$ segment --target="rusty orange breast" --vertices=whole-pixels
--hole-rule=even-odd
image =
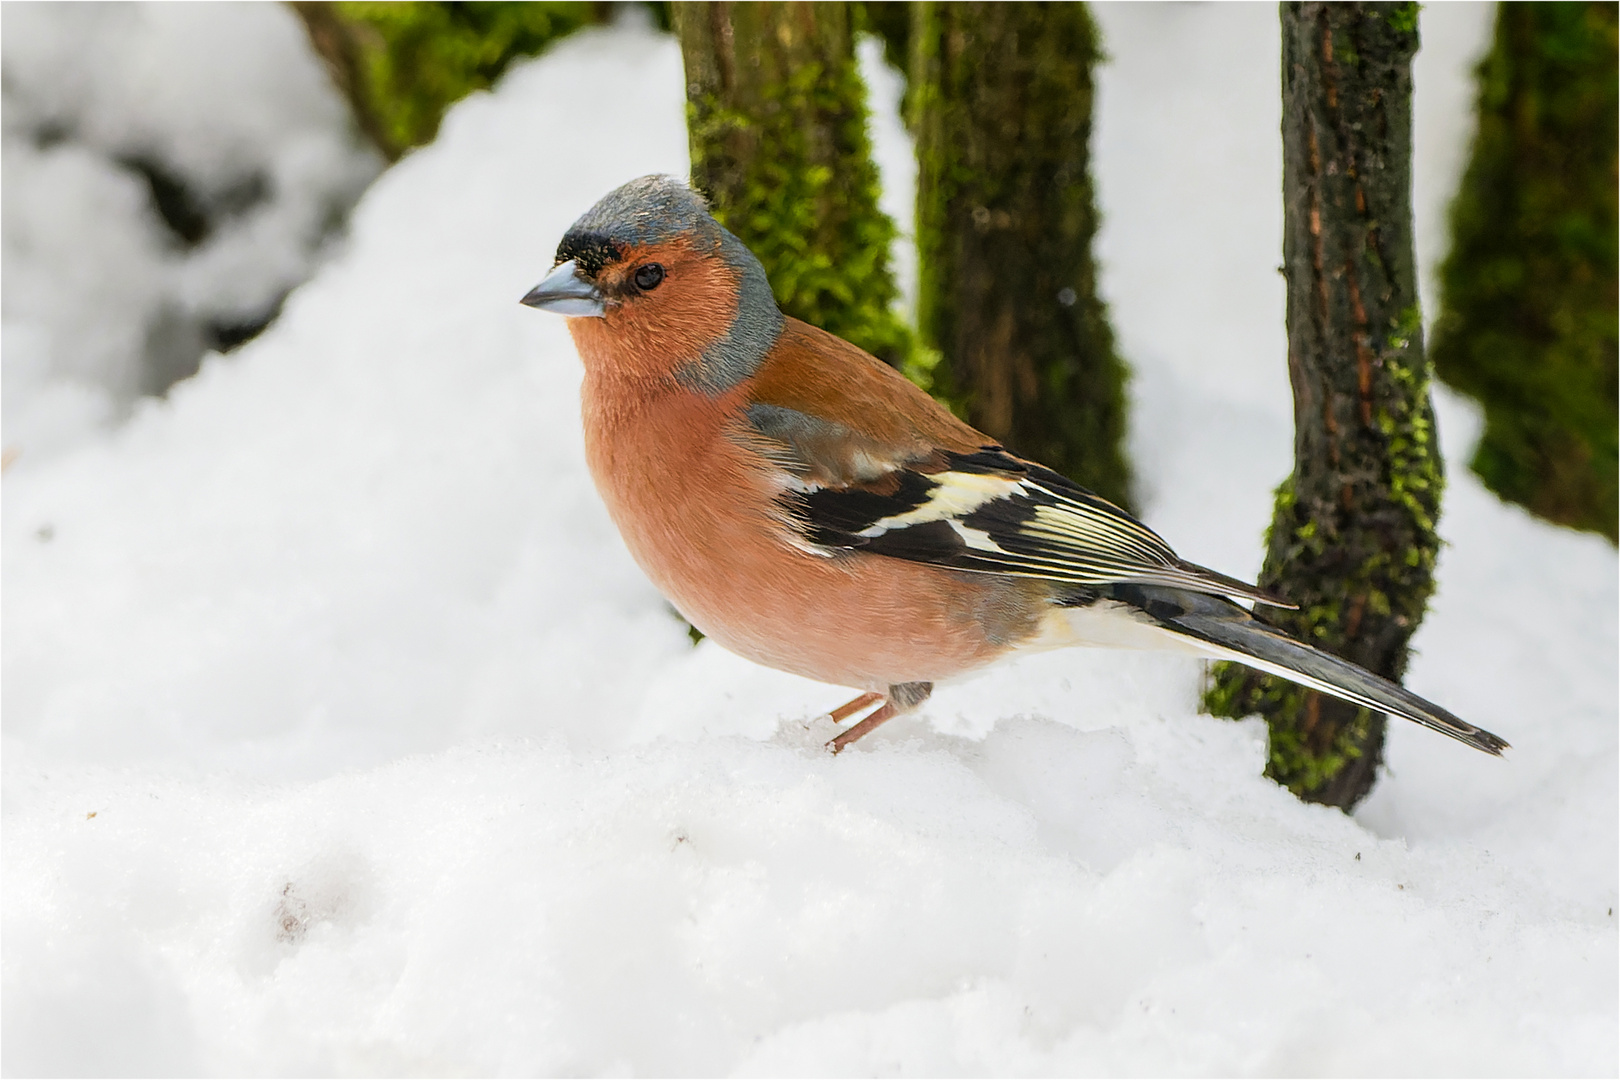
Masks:
[[[727,435],[742,403],[741,389],[713,399],[667,383],[654,387],[596,374],[611,368],[588,364],[582,401],[588,461],[594,480],[631,553],[656,586],[692,624],[725,647],[759,663],[837,685],[880,690],[896,682],[939,681],[983,665],[1039,631],[1038,605],[1028,583],[850,552],[816,554],[795,545],[775,505],[779,482],[764,462]]]

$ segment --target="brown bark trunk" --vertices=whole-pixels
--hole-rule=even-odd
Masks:
[[[709,198],[714,215],[760,257],[783,311],[839,335],[897,366],[906,359],[913,338],[891,309],[898,292],[888,262],[895,227],[878,208],[879,181],[866,128],[865,90],[855,62],[850,4],[683,2],[673,6],[686,69],[693,184]]]
[[[941,354],[933,388],[976,425],[1016,452],[1041,461],[1119,504],[1129,505],[1131,478],[1123,447],[1126,424],[1125,366],[1116,354],[1105,308],[1098,296],[1091,248],[1098,221],[1089,169],[1094,64],[1099,56],[1098,35],[1084,4],[925,3],[916,5],[912,40],[912,123],[918,139],[919,331]]]
[[[1266,616],[1313,643],[1397,681],[1405,670],[1410,642],[1432,591],[1442,480],[1417,292],[1411,216],[1411,59],[1418,46],[1416,3],[1284,3],[1282,7],[1285,236],[1289,370],[1295,396],[1295,473],[1280,487],[1261,584],[1302,605],[1299,611]],[[1229,664],[1217,673],[1207,702],[1217,714],[1266,716],[1272,736],[1268,773],[1308,800],[1350,808],[1371,788],[1382,753],[1385,717]]]

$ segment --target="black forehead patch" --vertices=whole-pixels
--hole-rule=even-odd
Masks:
[[[702,198],[683,182],[671,176],[651,175],[628,182],[602,198],[570,227],[558,252],[559,262],[573,257],[592,273],[620,257],[627,248],[666,242],[678,236],[687,235],[700,242],[718,245],[721,232]],[[586,258],[596,260],[594,267]]]
[[[599,232],[582,231],[576,226],[563,237],[556,254],[557,264],[573,259],[588,276],[595,277],[605,267],[622,257],[623,249],[607,236]]]

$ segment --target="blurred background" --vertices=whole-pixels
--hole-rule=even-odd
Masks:
[[[584,27],[629,17],[672,29],[672,6],[593,3],[73,4],[10,3],[4,9],[4,442],[6,458],[47,456],[121,420],[139,396],[164,394],[209,352],[229,352],[270,324],[288,291],[313,273],[366,186],[406,152],[433,141],[445,110],[468,93],[490,87],[509,65]],[[766,261],[786,307],[904,365],[985,427],[1128,503],[1122,367],[1089,266],[1096,217],[1088,172],[1092,69],[1105,55],[1082,6],[1055,24],[1050,13],[977,10],[913,32],[918,4],[820,4],[797,15],[803,35],[749,82],[691,86],[696,181]],[[1439,377],[1485,405],[1486,431],[1469,464],[1495,492],[1553,521],[1616,537],[1615,76],[1612,4],[1500,4],[1476,75],[1475,132],[1466,173],[1453,198],[1432,353]],[[908,125],[929,139],[961,138],[971,156],[974,130],[998,123],[1025,132],[977,182],[994,188],[1038,173],[1061,177],[1049,201],[1011,206],[1027,193],[995,192],[1050,249],[1030,251],[1031,263],[1081,262],[1069,306],[1085,315],[1066,340],[1030,344],[1035,368],[1060,351],[1081,353],[1080,372],[1048,376],[1045,394],[1012,392],[1013,375],[972,370],[968,342],[984,331],[944,324],[933,286],[914,296],[907,258],[888,255],[895,225],[877,205],[877,180],[863,128],[867,108],[853,49],[867,36],[906,83]],[[929,33],[976,37],[974,66],[993,51],[1040,39],[1052,55],[1018,58],[1040,81],[1025,97],[964,75],[917,103],[917,83],[941,79],[942,42],[912,41]],[[952,227],[942,207],[921,238],[936,279]],[[748,139],[770,145],[772,204],[746,187],[758,153]],[[739,138],[723,111],[771,113],[779,129]],[[717,49],[707,13],[682,32],[688,58]],[[809,71],[823,80],[817,102],[782,100],[782,89]],[[791,22],[784,14],[741,5],[728,18]],[[1014,253],[974,252],[1006,281]],[[941,202],[925,165],[923,201]],[[1024,326],[1032,339],[1062,331]]]
[[[691,176],[721,219],[762,257],[783,310],[848,338],[899,368],[985,432],[1131,509],[1142,503],[1132,444],[1152,428],[1132,422],[1131,359],[1118,345],[1106,298],[1116,287],[1096,258],[1100,225],[1091,133],[1104,38],[1085,5],[429,3],[6,6],[4,45],[4,461],[32,465],[118,427],[142,399],[161,398],[212,355],[229,354],[273,324],[287,296],[341,244],[352,207],[396,161],[434,141],[447,109],[496,83],[508,67],[583,29],[627,21],[679,36],[685,71]],[[1300,44],[1283,66],[1283,178],[1284,247],[1295,396],[1378,399],[1381,430],[1307,461],[1280,490],[1262,583],[1304,604],[1291,629],[1397,678],[1432,587],[1443,464],[1432,439],[1429,370],[1483,408],[1483,431],[1465,462],[1496,495],[1557,524],[1617,538],[1615,6],[1601,3],[1506,4],[1495,7],[1474,75],[1471,146],[1448,203],[1430,307],[1420,305],[1413,199],[1413,58],[1420,50],[1416,7],[1342,8],[1342,59]],[[1337,705],[1281,699],[1282,686],[1222,670],[1206,704],[1218,713],[1272,718],[1276,775],[1302,793],[1322,787],[1321,762],[1360,755],[1369,785],[1381,732],[1321,735],[1286,762],[1282,721]],[[1323,222],[1356,283],[1310,327],[1305,300],[1336,276],[1294,241]],[[866,72],[891,94],[910,158],[879,174]],[[1334,32],[1332,9],[1284,7],[1285,42]],[[1298,411],[1296,449],[1335,440],[1339,419]],[[1368,723],[1352,709],[1321,730]],[[1363,119],[1334,101],[1377,102]],[[1359,481],[1346,453],[1383,479]],[[1321,795],[1349,806],[1358,794]]]
[[[1617,745],[1615,4],[46,4],[0,3],[4,618],[2,1072],[10,1074],[796,1073],[1613,1074],[1616,1068]],[[651,171],[689,176],[765,263],[782,307],[858,342],[1013,448],[1049,461],[1140,514],[1190,559],[1304,598],[1296,630],[1354,655],[1515,744],[1497,761],[1408,724],[1391,730],[1172,655],[1070,651],[1028,658],[955,686],[834,761],[815,718],[848,693],[754,666],[693,638],[625,553],[590,484],[578,438],[578,359],[563,323],[520,307],[569,223],[614,186]]]

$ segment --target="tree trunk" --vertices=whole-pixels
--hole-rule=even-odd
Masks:
[[[941,353],[932,388],[975,424],[1016,452],[1041,461],[1119,504],[1130,505],[1130,474],[1122,445],[1126,428],[1125,367],[1116,354],[1105,307],[1098,297],[1091,247],[1098,221],[1089,169],[1089,141],[1093,103],[1092,67],[1099,57],[1098,35],[1084,4],[923,3],[915,5],[910,83],[919,163],[917,218],[920,334]]]
[[[1296,426],[1294,474],[1279,487],[1261,584],[1301,605],[1299,611],[1265,615],[1308,641],[1397,681],[1405,670],[1409,644],[1432,593],[1442,475],[1433,418],[1415,271],[1411,206],[1411,59],[1418,46],[1416,3],[1284,3],[1282,7],[1285,263],[1289,357]],[[1269,774],[1307,800],[1350,808],[1370,789],[1381,757],[1386,718],[1237,665],[1221,665],[1206,699],[1210,711],[1226,716],[1263,715],[1271,728]]]
[[[1493,48],[1479,69],[1478,127],[1470,163],[1451,211],[1452,249],[1441,272],[1443,299],[1431,351],[1438,376],[1483,403],[1486,427],[1471,466],[1495,493],[1555,522],[1620,537],[1617,497],[1617,229],[1617,9],[1614,3],[1499,4]]]
[[[674,4],[674,21],[685,61],[693,184],[708,196],[714,215],[760,257],[783,311],[845,338],[891,363],[901,365],[909,355],[912,337],[892,308],[897,292],[888,255],[896,227],[878,208],[879,179],[866,128],[865,90],[855,61],[850,4],[683,2]]]
[[[392,163],[410,149],[433,141],[446,110],[468,93],[492,86],[514,59],[537,54],[557,40],[603,15],[600,9],[588,2],[501,2],[333,3],[292,0],[290,5],[303,22],[312,45],[339,91],[348,99],[360,129]]]
[[[355,24],[342,18],[336,5],[328,0],[289,0],[289,6],[302,21],[313,49],[321,59],[333,84],[349,104],[356,123],[368,140],[391,162],[398,159],[405,148],[395,144],[374,105],[362,46]]]

